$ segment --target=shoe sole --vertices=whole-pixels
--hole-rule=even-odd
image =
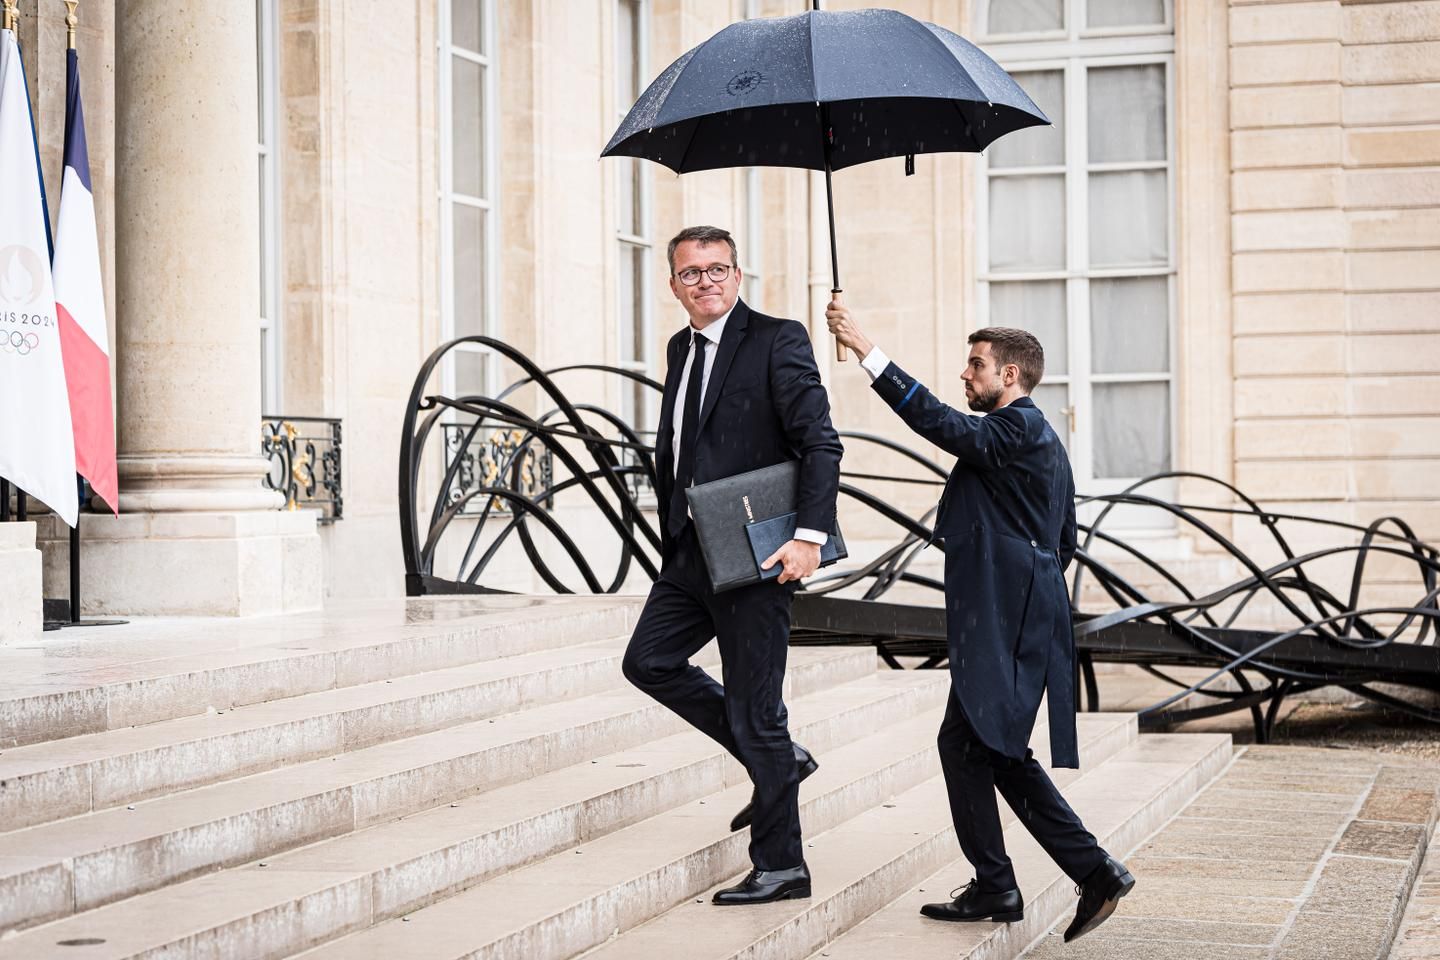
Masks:
[[[1064,938],[1064,942],[1069,943],[1094,930],[1113,914],[1120,899],[1127,895],[1134,888],[1136,881],[1128,871],[1120,877],[1115,886],[1107,895],[1099,910],[1088,922],[1072,935],[1068,933]]]
[[[812,895],[811,886],[806,886],[791,890],[770,898],[738,901],[734,900],[712,900],[713,905],[728,906],[744,906],[776,902],[789,899],[809,899]]]
[[[943,917],[927,914],[922,911],[921,915],[928,919],[944,922],[986,922],[1013,923],[1022,921],[1024,917],[1023,911],[1004,913],[997,913],[973,917]]]

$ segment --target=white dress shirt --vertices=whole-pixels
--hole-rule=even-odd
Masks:
[[[678,474],[678,456],[681,444],[686,397],[694,359],[695,349],[692,337],[681,373],[672,413],[673,449],[675,453],[675,469]],[[727,313],[701,330],[695,330],[692,324],[688,329],[709,340],[705,351],[701,385],[702,410],[704,399],[707,395],[714,363],[725,327],[734,307]],[[797,528],[795,538],[823,546],[828,540],[828,533],[806,528]]]

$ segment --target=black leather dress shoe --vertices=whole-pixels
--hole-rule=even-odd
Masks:
[[[811,897],[811,878],[806,865],[802,863],[799,867],[774,871],[752,870],[740,884],[716,892],[712,902],[721,905],[738,905],[766,903],[787,899],[802,899]]]
[[[1083,882],[1075,888],[1080,898],[1076,914],[1064,935],[1064,941],[1068,943],[1093,930],[1106,920],[1114,911],[1119,900],[1131,891],[1135,885],[1135,880],[1123,864],[1107,856],[1104,862],[1087,876]]]
[[[793,744],[799,776],[801,783],[818,769],[818,763],[811,754],[798,744]],[[731,822],[730,827],[731,831],[738,831],[750,825],[753,819],[753,812],[755,799],[753,791],[751,801],[736,814]]]
[[[981,891],[977,881],[973,880],[960,890],[952,892],[953,900],[947,902],[926,904],[921,907],[922,915],[932,919],[955,922],[991,921],[1009,923],[1023,920],[1023,899],[1018,889],[995,893]]]

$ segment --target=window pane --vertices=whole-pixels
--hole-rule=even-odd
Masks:
[[[1169,261],[1168,230],[1168,202],[1165,170],[1097,173],[1089,174],[1090,260],[1092,266],[1164,265]],[[992,213],[992,230],[995,219]]]
[[[270,398],[271,376],[268,343],[269,333],[267,329],[261,328],[260,333],[260,368],[261,376],[260,380],[261,394],[262,416],[276,411],[270,411]]]
[[[483,93],[484,71],[481,66],[466,59],[452,56],[452,162],[453,190],[457,193],[484,198],[484,129],[483,124],[484,98]]]
[[[1142,277],[1138,278],[1096,279],[1090,281],[1092,368],[1096,373],[1164,373],[1169,371],[1169,285],[1167,277]]]
[[[274,228],[269,222],[267,206],[267,157],[260,156],[258,168],[259,192],[259,216],[258,220],[260,245],[258,261],[259,269],[259,317],[270,318],[270,311],[268,290],[270,279],[268,275],[266,232]]]
[[[1088,0],[1087,25],[1092,28],[1127,26],[1162,25],[1165,19],[1164,0]]]
[[[1033,282],[998,282],[990,284],[989,326],[1017,327],[1028,330],[1038,338],[1045,353],[1046,374],[1063,375],[1068,371],[1065,280]]]
[[[1063,444],[1068,448],[1070,444],[1068,418],[1064,412],[1068,405],[1068,386],[1063,384],[1048,384],[1042,382],[1030,396],[1043,413]]]
[[[632,288],[633,309],[628,319],[630,331],[631,353],[626,359],[643,362],[647,359],[648,349],[645,327],[645,299],[647,292],[647,285],[645,281],[645,260],[648,250],[640,247],[630,247],[628,268],[624,279]]]
[[[988,148],[989,165],[996,168],[1028,166],[1063,166],[1065,161],[1064,108],[1063,72],[1058,70],[1014,73],[1014,78],[1051,120],[1054,125],[1049,127],[1033,127],[1020,130],[998,140]]]
[[[1123,383],[1119,384],[1095,384],[1092,388],[1094,403],[1094,472],[1097,479],[1132,479],[1170,470],[1170,412],[1168,383]]]
[[[645,361],[647,348],[645,331],[644,302],[646,287],[644,280],[645,248],[622,242],[619,246],[619,299],[620,361],[625,365]],[[621,418],[640,429],[644,427],[643,390],[627,380],[623,382]]]
[[[1092,68],[1087,73],[1088,94],[1089,158],[1091,163],[1154,161],[1164,161],[1167,157],[1165,75],[1163,64]]]
[[[641,340],[636,333],[641,327],[641,298],[644,294],[642,283],[642,274],[639,248],[623,242],[619,246],[619,302],[620,358],[623,363],[638,359]]]
[[[998,271],[1022,271],[1065,268],[1064,178],[1060,175],[996,177],[990,179],[990,269]]]
[[[482,4],[485,0],[451,0],[451,29],[452,45],[478,53],[483,53],[483,19]]]
[[[485,333],[485,262],[484,211],[470,206],[456,203],[452,205],[453,215],[453,312],[455,337]]]
[[[1064,24],[1063,14],[1064,0],[990,0],[988,7],[987,31],[991,34],[1003,34],[1051,31],[1063,28]]]
[[[638,73],[641,66],[639,0],[621,0],[618,4],[617,28],[617,58],[619,81],[620,110],[627,110],[640,93],[643,80]]]
[[[645,237],[648,227],[644,218],[642,177],[644,173],[640,160],[622,159],[617,166],[617,228],[620,233]]]
[[[257,82],[257,143],[263,145],[267,142],[266,129],[266,120],[268,107],[264,93],[266,68],[269,53],[265,33],[265,8],[269,0],[256,0]]]
[[[450,353],[454,357],[455,371],[455,388],[458,396],[484,395],[487,389],[486,378],[486,355],[482,352],[458,348]]]

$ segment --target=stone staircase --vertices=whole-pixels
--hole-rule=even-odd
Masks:
[[[112,633],[0,652],[0,958],[471,958],[558,960],[590,951],[601,957],[874,956],[891,950],[873,939],[913,938],[916,951],[954,950],[956,931],[922,923],[915,909],[969,878],[950,827],[934,744],[948,685],[946,673],[878,670],[873,652],[862,648],[797,648],[791,652],[786,693],[793,734],[823,760],[800,794],[816,895],[811,899],[729,911],[709,905],[707,893],[747,870],[746,833],[730,834],[727,821],[750,795],[745,772],[716,746],[624,682],[618,664],[639,603],[625,598],[448,598],[265,621],[137,623]],[[1113,850],[1125,852],[1168,819],[1229,762],[1232,751],[1224,735],[1138,736],[1130,714],[1081,716],[1082,771],[1056,771],[1067,795]],[[1024,925],[974,928],[987,956],[1014,957],[1073,905],[1068,886],[1024,835],[1011,840],[1029,902]],[[709,647],[698,660],[713,670],[719,659]]]

